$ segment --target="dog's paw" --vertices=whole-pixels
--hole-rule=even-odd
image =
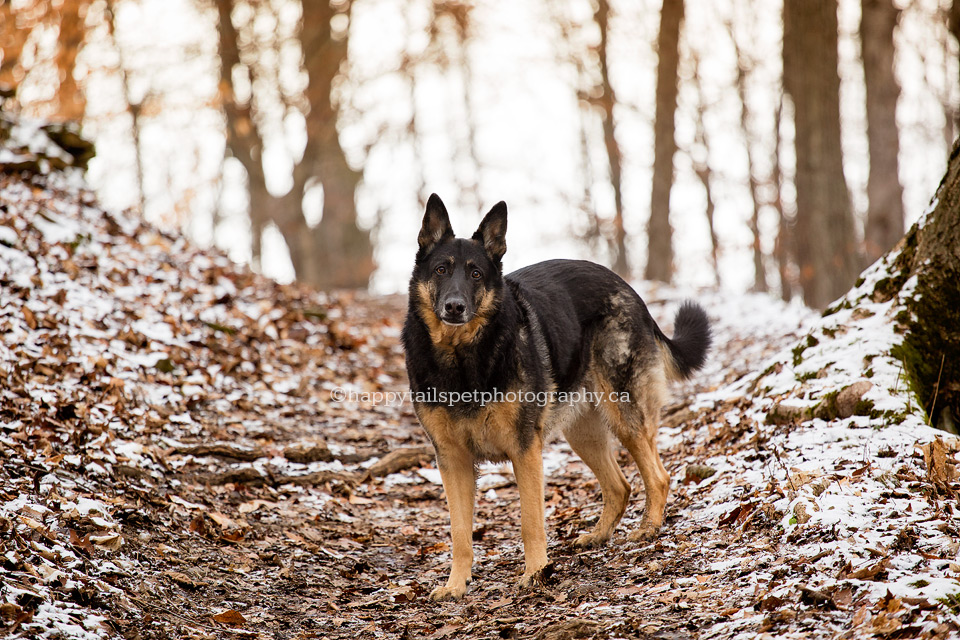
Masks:
[[[453,585],[447,585],[436,588],[430,593],[429,597],[431,601],[459,600],[464,596],[467,590],[467,586],[464,582],[463,584]]]
[[[659,532],[659,528],[649,523],[643,523],[639,528],[628,535],[628,540],[635,542],[648,543],[654,541],[658,536]]]
[[[554,564],[549,563],[535,570],[525,572],[519,582],[519,587],[522,589],[534,588],[545,584],[550,579],[554,572]]]
[[[593,548],[605,545],[609,541],[610,536],[595,532],[584,534],[578,537],[574,542],[574,546],[583,549]]]

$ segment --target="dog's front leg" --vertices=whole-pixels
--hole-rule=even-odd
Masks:
[[[543,474],[542,445],[538,438],[535,441],[512,459],[513,466],[519,490],[521,507],[521,535],[524,547],[525,570],[520,582],[521,587],[527,587],[541,578],[541,572],[547,565]]]
[[[451,571],[446,585],[433,590],[430,595],[431,600],[458,599],[465,594],[472,575],[473,554],[472,545],[472,532],[476,477],[473,457],[466,449],[457,447],[438,447],[437,456],[451,520],[452,564]]]

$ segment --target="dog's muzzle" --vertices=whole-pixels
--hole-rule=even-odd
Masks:
[[[468,316],[466,301],[461,298],[455,297],[450,297],[443,303],[443,307],[438,315],[443,322],[447,324],[456,326],[464,324],[470,319]]]

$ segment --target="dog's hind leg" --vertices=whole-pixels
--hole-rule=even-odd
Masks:
[[[656,444],[656,426],[652,437],[644,433],[634,432],[620,439],[638,464],[644,484],[645,494],[645,505],[643,518],[639,527],[628,536],[631,541],[650,541],[655,539],[662,525],[669,488],[669,475],[662,464]]]
[[[473,559],[472,530],[476,483],[476,476],[473,457],[465,447],[439,446],[437,450],[437,457],[450,514],[451,524],[452,559],[451,571],[446,585],[433,590],[430,595],[431,600],[459,599],[466,593],[467,583],[471,581]]]
[[[592,532],[579,536],[574,544],[580,547],[590,547],[605,544],[611,537],[614,530],[624,513],[629,501],[630,485],[624,476],[616,460],[610,432],[598,413],[591,409],[564,430],[564,436],[577,454],[590,468],[597,478],[601,488],[603,500],[603,508],[600,518]]]
[[[656,537],[662,525],[669,488],[669,475],[662,463],[657,446],[657,437],[666,381],[657,376],[653,376],[635,387],[635,396],[629,404],[616,406],[613,412],[620,418],[612,425],[615,433],[637,463],[644,484],[645,494],[644,514],[639,528],[627,536],[632,541],[650,541]]]
[[[525,569],[520,582],[521,587],[530,586],[541,577],[541,572],[548,563],[546,548],[544,492],[542,446],[541,439],[537,436],[531,444],[511,457],[520,496],[521,510],[521,535],[524,547]]]

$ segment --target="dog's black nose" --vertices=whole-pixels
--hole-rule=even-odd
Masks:
[[[466,308],[466,305],[464,301],[460,299],[452,299],[445,302],[444,308],[446,313],[451,315],[458,316],[463,314]]]

